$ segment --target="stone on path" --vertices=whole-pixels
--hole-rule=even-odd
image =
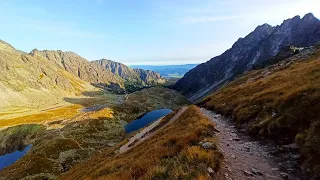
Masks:
[[[246,176],[254,176],[251,172],[244,170],[242,170]]]

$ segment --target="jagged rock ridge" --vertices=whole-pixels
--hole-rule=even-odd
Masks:
[[[7,43],[0,41],[0,109],[2,110],[6,107],[14,106],[17,107],[21,107],[26,106],[31,107],[32,105],[39,106],[43,103],[54,103],[59,97],[63,97],[69,95],[76,95],[90,86],[88,83],[62,69],[60,66],[39,56],[35,57],[17,50]]]
[[[121,63],[120,63],[105,59],[101,59],[101,60],[92,61],[92,63],[97,64],[109,70],[116,75],[117,75],[124,79],[124,80],[131,81],[141,82],[144,86],[145,85],[161,84],[165,83],[165,79],[161,77],[159,73],[153,71],[140,69],[133,69]]]
[[[312,46],[320,42],[320,21],[310,13],[301,18],[299,16],[295,16],[294,18],[286,20],[280,25],[275,27],[265,24],[259,26],[252,32],[244,38],[240,38],[233,46],[222,54],[211,59],[205,63],[199,65],[190,71],[174,85],[174,88],[182,93],[190,99],[194,101],[202,97],[220,87],[231,80],[249,70],[256,64],[261,63],[270,59],[278,53],[282,47],[290,45],[298,47],[305,47]]]
[[[111,83],[116,84],[120,87],[123,87],[123,79],[120,77],[114,74],[110,71],[108,69],[102,68],[98,65],[94,63],[91,63],[87,60],[73,52],[66,52],[58,50],[59,51],[52,51],[46,50],[40,51],[36,49],[29,53],[33,56],[40,56],[49,60],[50,61],[54,62],[65,70],[82,79],[93,84],[96,84],[103,83],[107,85],[110,85]]]

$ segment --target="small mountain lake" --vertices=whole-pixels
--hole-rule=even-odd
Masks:
[[[144,127],[150,123],[164,116],[165,116],[171,112],[173,111],[170,109],[159,109],[147,113],[135,120],[129,123],[125,126],[125,129],[126,133],[129,133],[137,130]]]
[[[21,158],[29,151],[32,146],[33,145],[29,145],[27,146],[21,151],[17,150],[11,153],[0,156],[0,171],[4,168],[12,164]]]

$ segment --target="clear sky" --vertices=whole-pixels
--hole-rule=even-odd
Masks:
[[[272,25],[280,24],[285,19],[298,15],[302,16],[311,11],[316,17],[320,18],[320,0],[270,0],[266,1],[258,0],[0,0],[0,38],[18,49],[28,52],[35,48],[42,49],[73,51],[89,60],[105,58],[128,64],[173,64],[202,63],[230,48],[239,37],[243,37],[252,31],[258,25],[265,23]]]

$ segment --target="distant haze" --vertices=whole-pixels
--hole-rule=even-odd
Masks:
[[[2,1],[0,3],[1,10],[0,15],[1,26],[0,31],[0,39],[10,43],[18,49],[28,52],[35,48],[41,49],[72,51],[90,60],[105,58],[131,65],[135,64],[198,64],[206,61],[213,57],[222,53],[231,46],[239,37],[243,37],[261,24],[267,23],[271,25],[281,24],[282,20],[298,15],[302,16],[307,13],[312,12],[315,16],[320,17],[320,0],[278,0],[260,1],[244,0],[240,2],[236,0],[221,1],[215,0],[185,0],[181,1],[163,0],[140,0],[136,1],[126,0],[121,1],[115,0],[57,0],[53,1],[33,0],[24,1],[20,0]]]
[[[197,64],[186,64],[182,65],[133,65],[129,67],[134,68],[139,68],[141,69],[154,71],[160,73],[161,76],[166,77],[172,77],[179,78],[183,77],[185,73],[197,66]]]

